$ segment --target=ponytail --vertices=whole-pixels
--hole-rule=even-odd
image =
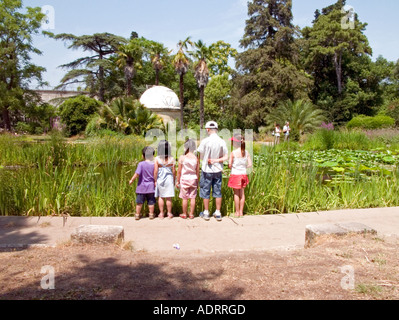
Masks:
[[[243,158],[245,157],[246,153],[246,146],[244,138],[242,138],[241,141],[241,153]]]

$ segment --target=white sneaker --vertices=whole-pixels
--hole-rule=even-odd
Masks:
[[[222,216],[220,212],[219,213],[215,212],[213,215],[217,221],[222,221]]]
[[[207,213],[201,212],[199,216],[205,220],[208,221],[210,220],[209,213]]]

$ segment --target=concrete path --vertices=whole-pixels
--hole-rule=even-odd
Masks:
[[[139,221],[129,218],[69,217],[66,221],[61,217],[0,217],[0,250],[24,249],[28,247],[55,246],[70,241],[70,236],[79,225],[115,225],[124,227],[125,242],[131,241],[133,249],[151,253],[162,252],[175,252],[174,244],[178,244],[181,252],[208,252],[260,251],[281,249],[286,250],[304,247],[305,240],[305,229],[307,225],[315,224],[353,222],[362,223],[376,230],[379,236],[394,236],[399,237],[399,208],[389,208],[334,211],[326,212],[260,216],[248,216],[239,219],[224,217],[222,222],[218,222],[213,218],[207,222],[199,218],[192,220],[185,220],[178,218],[161,220],[157,219],[151,221],[145,218]]]

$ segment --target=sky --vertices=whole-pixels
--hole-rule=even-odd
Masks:
[[[111,0],[23,0],[24,6],[36,7],[51,6],[54,10],[54,27],[50,31],[56,34],[63,33],[69,33],[80,35],[107,32],[128,38],[133,30],[141,36],[162,43],[171,50],[175,50],[178,42],[190,36],[193,41],[202,40],[208,45],[220,40],[229,43],[240,52],[239,41],[244,36],[245,22],[248,17],[247,12],[247,0]],[[399,0],[347,0],[347,5],[352,6],[359,17],[360,21],[369,23],[365,33],[373,50],[373,60],[381,55],[390,61],[397,61],[399,57],[399,21],[397,17],[399,10]],[[60,80],[67,71],[58,67],[88,54],[80,51],[68,49],[64,42],[39,35],[34,37],[34,46],[43,52],[42,56],[32,55],[32,62],[47,69],[44,75],[44,80],[50,84],[49,89],[57,86]],[[316,9],[321,9],[336,2],[335,0],[293,0],[293,8],[294,24],[301,27],[310,26]]]

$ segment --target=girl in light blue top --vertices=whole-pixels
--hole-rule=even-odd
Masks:
[[[155,187],[155,197],[159,197],[158,202],[160,213],[158,217],[162,219],[164,218],[164,205],[166,199],[167,215],[169,219],[173,218],[172,207],[172,200],[175,195],[174,183],[175,177],[175,159],[171,155],[171,146],[169,142],[163,139],[159,144],[158,149],[158,155],[155,159],[154,173]]]

